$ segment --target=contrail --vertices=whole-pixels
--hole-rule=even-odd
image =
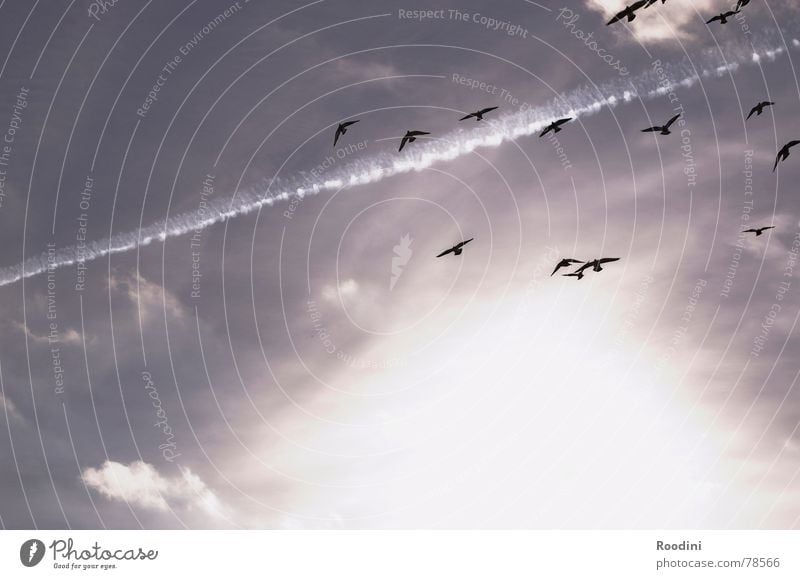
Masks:
[[[48,251],[27,259],[17,265],[0,269],[0,287],[55,269],[127,251],[205,228],[228,219],[296,198],[374,183],[399,174],[422,170],[438,162],[453,160],[468,154],[480,147],[497,147],[508,141],[537,133],[554,119],[566,116],[575,118],[592,115],[606,108],[637,99],[647,100],[662,96],[682,87],[689,88],[706,77],[722,76],[736,71],[739,66],[764,60],[774,60],[785,51],[777,34],[773,32],[769,40],[760,42],[758,47],[749,43],[728,44],[723,51],[705,50],[698,56],[673,63],[664,63],[630,78],[620,78],[595,86],[586,85],[538,107],[533,107],[499,116],[482,127],[470,130],[458,129],[438,139],[418,144],[401,155],[383,153],[350,163],[321,179],[311,179],[303,173],[291,179],[266,179],[247,191],[208,203],[206,207],[162,220],[138,230],[87,243],[81,247],[74,245]],[[800,41],[792,39],[793,46],[800,47]]]

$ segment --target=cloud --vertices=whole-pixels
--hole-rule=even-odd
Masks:
[[[359,284],[354,279],[350,278],[342,281],[337,287],[330,285],[323,286],[322,295],[326,301],[335,302],[341,297],[342,301],[354,297],[359,292]]]
[[[694,0],[690,9],[671,5],[671,1],[665,4],[657,3],[646,9],[638,10],[636,18],[633,22],[615,25],[625,34],[631,31],[635,40],[642,42],[657,42],[676,38],[687,39],[691,37],[685,28],[689,23],[699,21],[698,13],[703,14],[708,13],[708,17],[715,13],[714,4],[711,0]],[[616,14],[632,2],[625,0],[587,0],[587,6],[591,9],[602,13],[607,19]]]
[[[29,340],[38,344],[45,344],[50,343],[49,335],[43,334],[37,334],[21,322],[15,321],[14,326],[26,334]],[[76,344],[81,344],[82,341],[81,334],[71,328],[58,334],[58,339],[57,343]]]
[[[6,397],[2,394],[0,394],[0,415],[7,415],[11,418],[19,420],[24,421],[23,417],[19,412],[12,400]]]
[[[213,491],[195,474],[185,467],[179,467],[182,475],[174,477],[165,477],[158,472],[155,467],[142,461],[136,461],[127,465],[112,461],[105,461],[100,469],[86,468],[81,475],[83,482],[109,499],[123,501],[145,508],[164,512],[177,507],[192,509],[199,508],[209,514],[220,514],[222,510],[221,503]]]

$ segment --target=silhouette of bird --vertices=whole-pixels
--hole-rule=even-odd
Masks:
[[[587,269],[591,269],[596,272],[599,272],[603,270],[602,264],[618,261],[621,258],[598,258],[585,263],[574,272],[571,274],[564,274],[566,275],[578,277],[578,279],[582,279],[584,274],[583,272],[587,270]]]
[[[339,123],[335,134],[334,143],[335,147],[339,139],[342,135],[346,134],[348,127],[360,121],[358,120],[354,120],[352,121],[348,121],[343,123]]]
[[[407,131],[406,135],[402,138],[400,146],[398,151],[402,151],[407,142],[410,143],[415,141],[417,136],[426,135],[430,134],[429,132],[419,131]]]
[[[728,18],[737,14],[741,11],[737,9],[736,10],[728,11],[715,16],[707,21],[706,23],[709,24],[713,22],[718,20],[721,24],[725,24],[728,22]]]
[[[776,103],[768,101],[762,101],[752,108],[747,117],[748,121],[752,115],[755,114],[759,117],[763,112],[765,107],[772,106]]]
[[[777,168],[779,162],[785,161],[790,155],[790,149],[796,145],[800,144],[800,140],[793,140],[788,143],[781,148],[777,155],[773,171],[774,173]]]
[[[566,277],[575,277],[579,280],[583,279],[584,275],[582,271],[566,274],[562,274]]]
[[[561,260],[556,266],[551,275],[551,277],[560,269],[563,267],[568,267],[572,264],[583,263],[585,262],[575,259],[567,258]]]
[[[620,260],[620,258],[601,258],[593,261],[592,264],[593,269],[595,272],[599,272],[603,270],[602,264],[607,263],[614,262]]]
[[[446,255],[452,253],[457,256],[457,255],[461,255],[464,246],[475,238],[470,238],[470,239],[463,241],[444,251],[435,257],[441,257]]]
[[[640,0],[626,7],[618,13],[608,22],[607,21],[607,26],[613,24],[626,18],[629,22],[633,21],[636,17],[635,11],[644,6],[649,0]]]
[[[651,127],[647,129],[642,130],[642,132],[658,132],[662,135],[667,135],[671,134],[669,129],[672,124],[682,115],[679,113],[673,117],[663,126],[657,126]]]
[[[775,228],[777,226],[764,226],[766,227],[757,228],[753,228],[746,230],[743,231],[743,233],[747,233],[750,232],[755,233],[756,236],[760,236],[766,230]]]
[[[491,107],[482,109],[478,111],[471,113],[458,120],[461,121],[466,120],[474,116],[477,122],[483,120],[483,115],[500,107],[494,106],[496,107]]]
[[[563,130],[560,126],[572,120],[570,116],[568,118],[564,118],[554,121],[544,129],[542,133],[539,136],[540,138],[544,136],[549,132],[552,131],[555,133],[559,132]]]

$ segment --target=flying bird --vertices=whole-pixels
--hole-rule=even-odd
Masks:
[[[743,231],[743,233],[747,233],[750,232],[755,233],[756,236],[760,236],[766,230],[775,228],[777,226],[764,226],[766,227],[757,228],[753,228],[746,230]]]
[[[417,136],[426,135],[430,134],[429,132],[419,131],[407,131],[406,135],[402,138],[400,146],[398,151],[402,151],[407,142],[410,143],[415,141]]]
[[[461,121],[466,120],[474,116],[477,122],[483,120],[483,115],[500,107],[494,106],[496,107],[491,107],[482,109],[478,111],[471,113],[458,120]]]
[[[602,258],[593,260],[592,265],[594,271],[599,272],[603,270],[602,265],[603,264],[617,261],[621,258]]]
[[[779,162],[785,161],[790,155],[790,149],[796,145],[800,144],[800,140],[793,140],[788,143],[781,148],[777,155],[773,171],[774,173],[777,168]]]
[[[613,24],[626,18],[629,22],[633,21],[636,17],[635,11],[644,6],[649,0],[639,0],[633,4],[625,7],[625,8],[614,16],[607,24],[607,26]]]
[[[348,121],[343,123],[339,123],[335,134],[334,143],[335,147],[339,139],[342,135],[346,134],[348,127],[360,121],[358,120],[354,120],[352,121]]]
[[[544,129],[542,133],[539,136],[540,138],[544,136],[549,132],[552,131],[555,133],[559,132],[563,130],[560,126],[572,120],[573,118],[569,117],[554,121]]]
[[[463,241],[444,251],[435,257],[441,257],[446,255],[452,253],[457,256],[461,254],[463,250],[463,246],[472,241],[475,238],[470,238],[470,239]]]
[[[566,277],[575,277],[579,280],[583,279],[584,275],[582,271],[566,274],[562,274]]]
[[[658,132],[662,135],[667,135],[671,134],[669,129],[672,124],[682,115],[679,113],[673,117],[663,126],[654,126],[647,129],[642,130],[642,132]]]
[[[741,11],[737,8],[736,10],[728,11],[715,16],[707,21],[706,23],[709,24],[713,22],[718,20],[721,24],[725,24],[728,22],[728,18],[737,14]]]
[[[763,112],[765,107],[772,106],[776,103],[768,101],[762,101],[752,108],[752,109],[747,117],[748,121],[752,115],[755,114],[759,117]]]
[[[607,263],[618,261],[621,258],[598,258],[585,263],[580,267],[572,274],[565,274],[565,275],[578,277],[578,279],[582,279],[584,274],[583,272],[588,269],[591,269],[596,272],[599,272],[603,270],[602,264]]]
[[[551,275],[551,277],[560,269],[563,267],[568,267],[572,264],[583,263],[585,262],[575,259],[567,258],[561,260],[556,266]]]

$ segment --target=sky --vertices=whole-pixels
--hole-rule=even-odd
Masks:
[[[779,148],[800,136],[800,87],[794,62],[800,57],[800,22],[790,0],[753,0],[725,24],[705,21],[732,8],[727,0],[667,0],[641,10],[635,21],[605,25],[625,4],[615,0],[402,3],[393,1],[230,2],[149,0],[28,2],[0,2],[0,283],[0,527],[11,529],[654,529],[800,529],[800,419],[797,363],[800,278],[800,152],[772,168]],[[579,279],[552,272],[560,259],[620,258]],[[669,135],[641,132],[680,114]],[[538,136],[548,123],[571,117],[557,134]],[[408,129],[430,133],[397,150]],[[461,255],[436,255],[468,238]],[[332,145],[338,122],[356,122]],[[776,103],[748,119],[751,108],[762,100]],[[459,118],[491,106],[483,121]],[[758,237],[743,230],[774,225]]]

